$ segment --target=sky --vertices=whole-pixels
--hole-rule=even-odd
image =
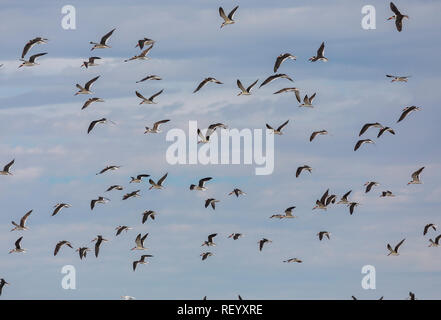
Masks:
[[[440,231],[423,236],[423,227],[429,223],[440,225],[441,170],[439,134],[441,85],[439,57],[441,21],[439,1],[394,1],[399,9],[410,16],[400,34],[388,17],[392,15],[387,1],[244,1],[189,0],[131,1],[21,1],[4,0],[0,14],[2,40],[0,78],[0,167],[15,158],[11,176],[0,176],[0,277],[12,284],[4,288],[0,299],[118,299],[125,294],[140,299],[236,299],[239,293],[244,299],[348,299],[353,295],[360,299],[405,299],[411,290],[420,299],[440,299],[441,269],[441,249],[427,246]],[[166,131],[177,128],[187,131],[189,121],[197,121],[201,129],[219,121],[231,128],[265,129],[266,122],[275,127],[289,119],[283,135],[275,137],[275,166],[272,175],[255,176],[254,165],[171,165],[166,162]],[[345,205],[332,205],[325,211],[311,209],[327,188],[339,197],[353,189],[350,199],[360,203],[352,216]],[[94,245],[90,241],[99,234],[110,241],[102,245],[98,259],[91,253],[82,261],[73,249],[63,247],[55,258],[52,253],[58,240],[69,240],[75,248]],[[48,43],[34,46],[28,55],[47,51],[35,67],[18,68],[24,43],[39,35],[49,39]],[[377,121],[396,130],[377,139],[377,129],[370,129],[363,137],[376,141],[353,152],[362,124]],[[295,82],[279,79],[259,89],[258,85],[273,72],[275,57],[288,51],[298,58],[284,62],[278,72],[288,74]],[[130,251],[137,233],[148,233],[145,252],[154,256],[148,265],[140,265],[134,273],[131,265],[142,253]],[[299,108],[294,94],[273,95],[276,90],[294,85],[303,95],[317,92],[313,109]],[[130,177],[145,172],[156,180],[168,171],[164,190],[148,190],[149,183],[129,184]],[[134,45],[144,36],[156,40],[149,60],[122,62],[140,52]],[[361,7],[372,4],[376,9],[376,30],[365,30],[361,26]],[[68,3],[76,8],[76,30],[63,30],[61,8]],[[363,290],[361,268],[370,264],[376,269],[376,290]],[[62,267],[70,264],[76,269],[76,290],[62,289]],[[215,255],[202,262],[199,255],[206,250],[201,244],[210,233],[217,233],[216,246],[209,249]],[[235,24],[220,28],[219,5],[228,13],[236,4]],[[82,84],[99,75],[91,96],[75,95],[77,83]],[[108,48],[90,52],[91,44],[115,27]],[[144,127],[163,119],[170,119],[161,133],[144,135]],[[27,231],[11,231],[11,221],[18,221],[31,208]],[[328,62],[307,62],[324,40]],[[148,97],[163,88],[154,105],[139,105],[136,89]],[[213,177],[206,192],[188,190],[190,185],[207,176]],[[259,79],[250,96],[238,96],[237,78],[246,86]],[[292,206],[298,218],[278,220],[268,218]],[[87,135],[89,122],[106,116],[118,124],[99,125]],[[224,84],[208,84],[196,94],[192,93],[201,80],[211,75]],[[407,185],[412,172],[424,166],[421,185]],[[405,237],[399,256],[387,256],[386,244],[394,245]],[[409,83],[391,83],[385,74],[410,75]],[[396,124],[404,107],[414,105],[422,108]],[[147,209],[159,212],[155,220],[141,224],[141,213]],[[21,235],[26,253],[7,254]],[[112,200],[90,211],[89,202],[101,195]],[[102,58],[97,67],[79,67],[92,54]],[[87,98],[97,96],[106,101],[80,110]],[[61,201],[73,205],[52,217],[53,206]],[[215,211],[203,207],[206,198],[220,199]],[[121,201],[123,194],[139,189],[142,197]],[[314,169],[295,178],[296,167],[308,164]],[[157,74],[164,80],[135,83],[148,74]],[[370,180],[381,184],[365,195],[363,184]],[[119,170],[96,176],[106,165],[121,165]],[[330,133],[309,142],[311,132],[324,129]],[[116,237],[114,228],[122,224],[134,228]],[[238,198],[226,195],[237,186],[247,194]],[[259,253],[257,242],[264,237],[273,240]],[[316,233],[325,230],[331,232],[331,239],[319,241]],[[122,184],[125,190],[104,192],[112,184]],[[391,190],[397,197],[379,198],[381,191]],[[300,265],[281,262],[294,257],[304,260]],[[226,237],[235,231],[245,235],[236,241]]]

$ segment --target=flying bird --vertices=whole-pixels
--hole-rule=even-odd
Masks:
[[[339,202],[336,204],[349,204],[348,196],[349,196],[352,191],[351,189],[350,191],[349,191],[343,195]]]
[[[123,231],[124,231],[128,232],[127,231],[132,229],[131,227],[125,226],[119,226],[114,229],[118,232],[116,232],[116,236],[120,235]]]
[[[97,57],[93,56],[95,57],[90,57],[89,56],[88,61],[83,61],[83,64],[80,66],[83,67],[83,65],[86,69],[91,66],[98,66],[97,62],[96,64],[95,61],[96,60],[102,59],[99,57]]]
[[[391,82],[408,82],[408,78],[411,76],[400,76],[390,75],[386,75],[386,77],[391,78],[392,78]]]
[[[20,238],[16,240],[15,244],[15,248],[9,251],[9,255],[11,253],[17,252],[15,253],[26,253],[27,249],[21,248],[21,244],[20,244],[22,240],[23,237],[20,237]]]
[[[144,224],[147,220],[149,217],[153,220],[155,219],[155,215],[158,214],[154,211],[150,210],[147,210],[142,213],[142,224]]]
[[[327,62],[329,60],[324,56],[325,44],[323,41],[317,52],[316,56],[311,57],[311,58],[308,60],[312,62],[321,61]]]
[[[162,124],[166,123],[170,121],[169,119],[165,119],[167,120],[162,120],[155,122],[152,128],[146,127],[145,126],[145,130],[144,134],[151,133],[159,133],[162,131],[159,128],[161,125]]]
[[[100,98],[96,97],[92,98],[90,98],[86,101],[81,109],[82,110],[83,110],[89,106],[91,104],[95,102],[104,102],[104,100]]]
[[[404,108],[400,117],[397,122],[397,123],[400,122],[406,118],[411,112],[416,111],[420,111],[421,109],[420,107],[414,106],[409,106],[411,107],[406,107]]]
[[[351,202],[348,204],[350,215],[352,215],[353,214],[355,207],[359,205],[359,203],[355,202]]]
[[[29,230],[25,225],[28,218],[33,211],[34,210],[30,210],[21,218],[20,223],[20,224],[15,223],[17,222],[12,221],[12,223],[14,226],[14,228],[10,231],[14,231],[16,230],[20,231]]]
[[[158,182],[156,182],[151,179],[149,179],[149,184],[150,182],[151,186],[149,189],[150,190],[154,188],[155,189],[164,189],[164,186],[162,184],[167,177],[168,175],[168,173],[167,173],[159,179]]]
[[[161,80],[163,79],[156,75],[149,75],[147,76],[142,79],[138,81],[135,82],[138,83],[143,82],[147,80]]]
[[[395,196],[391,191],[387,190],[388,191],[383,191],[381,195],[379,196],[382,197],[395,197]]]
[[[59,251],[60,250],[62,246],[67,246],[71,248],[73,248],[70,242],[65,240],[61,241],[59,241],[56,245],[54,251],[54,256],[56,256]]]
[[[76,87],[80,90],[74,94],[76,95],[81,94],[90,94],[93,92],[89,90],[91,86],[100,76],[98,76],[90,80],[82,87],[81,85],[77,84],[76,83]]]
[[[405,239],[401,240],[395,247],[396,248],[392,248],[390,244],[387,244],[387,248],[389,251],[389,252],[388,256],[393,255],[393,256],[397,256],[399,255],[398,250],[399,248],[405,240]]]
[[[96,174],[97,175],[103,174],[104,173],[108,171],[114,171],[120,168],[122,166],[110,165],[112,166],[107,166],[101,170],[101,171]]]
[[[151,45],[155,43],[155,40],[150,39],[145,37],[145,38],[138,40],[137,44],[134,48],[139,47],[141,51],[145,45]]]
[[[268,243],[272,243],[272,241],[268,239],[264,238],[262,239],[259,241],[258,240],[259,246],[259,251],[262,251],[264,244]]]
[[[363,185],[366,187],[365,192],[366,193],[370,192],[372,188],[372,187],[377,186],[379,186],[379,183],[378,182],[370,181],[368,182],[367,182]]]
[[[21,59],[23,59],[27,53],[34,45],[39,44],[46,44],[48,40],[48,39],[40,37],[37,37],[33,39],[28,41],[23,49],[21,57]]]
[[[10,171],[10,167],[15,163],[15,159],[13,159],[13,160],[9,162],[9,163],[5,165],[2,171],[0,171],[0,175],[12,175],[12,173]]]
[[[392,128],[388,127],[384,127],[380,129],[378,134],[377,137],[378,138],[382,136],[384,134],[382,133],[388,132],[392,134],[393,135],[395,135],[395,131]]]
[[[439,247],[440,245],[441,234],[439,235],[434,239],[436,240],[429,239],[430,245],[429,243],[429,247]]]
[[[233,24],[236,22],[233,20],[233,16],[239,6],[235,6],[231,11],[227,17],[222,7],[219,7],[219,14],[220,16],[224,21],[221,25],[220,29],[221,28],[227,25]]]
[[[273,93],[274,94],[278,94],[288,92],[294,92],[297,96],[299,93],[299,89],[295,87],[286,87],[288,88],[283,88]]]
[[[40,53],[38,54],[33,55],[28,59],[30,60],[21,59],[19,60],[23,62],[19,65],[18,69],[19,68],[25,66],[30,67],[35,66],[40,64],[36,62],[35,63],[35,59],[41,56],[43,56],[47,54],[48,53]]]
[[[243,234],[239,233],[233,233],[229,235],[228,238],[232,238],[233,240],[237,240],[241,237],[243,237]]]
[[[395,15],[392,16],[387,19],[388,20],[395,20],[395,24],[398,31],[401,32],[402,30],[402,23],[404,18],[410,19],[409,18],[409,17],[410,16],[401,14],[401,13],[398,9],[393,2],[390,2],[390,8],[394,13]]]
[[[423,235],[426,235],[429,229],[432,228],[435,232],[437,229],[436,230],[437,226],[432,223],[429,224],[425,225],[423,233]]]
[[[331,233],[327,231],[319,231],[321,232],[317,233],[317,237],[318,236],[320,241],[322,241],[322,240],[324,237],[325,235],[330,241],[330,237]]]
[[[125,200],[126,200],[133,197],[140,197],[139,193],[140,191],[141,190],[137,190],[132,192],[131,192],[124,195],[122,199]]]
[[[424,169],[426,167],[421,167],[421,168],[414,172],[413,172],[411,176],[412,179],[409,183],[408,181],[408,185],[413,184],[421,184],[420,178],[419,176]]]
[[[222,82],[212,77],[207,77],[201,82],[199,84],[195,90],[192,92],[195,93],[198,91],[205,85],[209,82],[212,82],[218,84],[223,84]]]
[[[258,80],[255,81],[245,89],[245,87],[244,87],[239,79],[237,79],[237,85],[241,91],[241,92],[238,93],[237,96],[244,95],[251,95],[251,89],[257,84]]]
[[[135,177],[130,177],[131,179],[132,180],[128,183],[140,183],[142,182],[142,178],[146,178],[151,176],[148,174],[140,174]]]
[[[190,190],[198,190],[203,191],[207,190],[205,186],[204,186],[206,182],[211,180],[213,178],[211,177],[207,177],[199,180],[198,185],[191,184],[190,186]]]
[[[218,235],[216,234],[218,233],[213,233],[208,236],[208,240],[203,242],[204,243],[200,246],[213,246],[217,245],[213,242],[213,238]]]
[[[113,185],[109,187],[106,191],[106,192],[114,190],[119,190],[119,191],[123,190],[123,187],[119,185]]]
[[[155,104],[157,103],[153,101],[153,99],[161,94],[164,90],[165,89],[163,89],[150,96],[152,97],[147,98],[142,95],[142,94],[137,91],[135,91],[135,94],[142,100],[139,104],[139,105],[146,104]]]
[[[283,78],[287,79],[292,82],[293,82],[293,79],[288,76],[289,75],[283,74],[276,74],[271,76],[270,76],[263,81],[260,85],[259,88],[260,88],[265,85],[268,84],[273,81],[277,79],[281,79]]]
[[[103,238],[102,235],[98,235],[96,238],[91,241],[91,242],[95,242],[95,255],[97,259],[99,253],[100,247],[103,242],[107,242],[108,240]]]
[[[91,42],[89,43],[94,45],[91,49],[91,51],[95,49],[102,48],[109,48],[111,47],[107,45],[107,41],[113,33],[115,30],[116,29],[112,29],[111,31],[104,35],[101,39],[99,43],[93,42]]]
[[[238,197],[240,196],[238,195],[246,195],[246,193],[241,190],[237,188],[233,189],[230,193],[227,194],[230,195],[235,194],[237,198]]]
[[[94,128],[97,124],[107,124],[105,123],[110,122],[114,124],[116,123],[114,121],[104,118],[100,118],[102,119],[99,119],[92,121],[89,125],[87,132],[89,134]]]
[[[278,135],[282,135],[283,134],[281,130],[288,124],[289,120],[286,121],[276,129],[275,129],[268,124],[266,124],[267,129],[272,130],[273,133]]]
[[[9,283],[4,280],[6,279],[1,278],[0,281],[0,296],[1,296],[3,288],[5,285],[10,285]]]
[[[292,258],[282,261],[285,263],[295,263],[293,262],[298,263],[302,263],[302,260],[301,260],[297,258]]]
[[[141,260],[134,261],[133,264],[133,271],[135,271],[138,264],[146,264],[149,262],[144,260],[147,258],[152,257],[154,256],[152,255],[148,254],[146,255],[142,255],[140,259]]]
[[[275,74],[283,62],[287,60],[287,59],[296,60],[297,57],[289,53],[283,53],[285,54],[280,54],[276,59],[274,67],[274,72]]]
[[[210,199],[206,199],[205,202],[205,208],[207,208],[210,204],[213,209],[214,211],[215,209],[215,204],[216,202],[220,202],[220,201],[213,198],[208,198]]]
[[[203,252],[205,253],[201,253],[202,261],[206,260],[208,257],[213,255],[213,253],[209,252]]]
[[[310,166],[306,165],[302,166],[301,166],[297,168],[296,173],[296,177],[297,179],[303,170],[307,171],[311,173],[312,172],[312,168]]]
[[[300,103],[299,107],[307,107],[312,108],[314,107],[312,103],[312,102],[316,95],[316,93],[315,93],[309,97],[306,95],[304,96],[303,103],[302,103],[301,99],[300,94],[297,90],[296,93],[296,98],[299,103]]]
[[[376,123],[368,123],[364,124],[361,130],[360,131],[359,136],[363,135],[369,128],[373,127],[382,129],[384,127],[378,122],[374,122]]]
[[[375,142],[370,139],[361,139],[363,140],[359,140],[356,144],[354,148],[354,151],[356,151],[364,144],[374,144]]]
[[[72,206],[69,204],[63,203],[59,203],[54,206],[54,208],[55,208],[52,214],[52,216],[55,216],[60,210],[64,208],[68,208]]]
[[[91,200],[90,205],[91,210],[93,210],[95,206],[97,203],[104,204],[109,201],[110,201],[110,199],[100,196],[96,199]]]
[[[139,234],[138,234],[135,240],[136,246],[131,249],[132,251],[135,250],[145,250],[149,248],[144,247],[144,242],[147,237],[149,233],[146,233],[143,237],[141,233]]]
[[[327,203],[331,202],[326,200],[329,198],[330,198],[329,193],[329,189],[327,189],[320,199],[316,200],[316,206],[313,207],[312,210],[319,209],[327,210]]]
[[[317,135],[327,135],[328,133],[329,132],[325,130],[322,130],[318,131],[314,131],[311,135],[309,140],[310,140],[311,143]]]
[[[92,250],[87,247],[81,247],[77,249],[74,251],[79,252],[79,255],[81,260],[87,256],[87,252],[89,252]]]
[[[147,55],[152,48],[153,48],[153,44],[152,43],[149,47],[144,50],[138,55],[136,55],[128,59],[124,60],[124,62],[126,62],[134,60],[146,60],[150,59]]]

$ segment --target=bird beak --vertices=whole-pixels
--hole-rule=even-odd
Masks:
[[[390,20],[394,19],[395,16],[392,16],[387,19],[388,20]]]

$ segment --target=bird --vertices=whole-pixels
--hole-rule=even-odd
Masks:
[[[195,90],[192,92],[195,93],[198,91],[205,85],[209,82],[212,82],[218,84],[223,84],[222,82],[212,77],[207,77],[201,82],[199,84]]]
[[[242,300],[244,299],[240,296],[242,295],[238,295],[238,300]]]
[[[294,263],[294,262],[298,263],[302,263],[302,260],[301,260],[297,258],[292,258],[282,261],[285,263]]]
[[[434,239],[436,240],[429,239],[430,245],[429,243],[429,247],[436,247],[440,246],[440,242],[439,244],[441,238],[441,234],[439,235]]]
[[[333,204],[335,203],[336,199],[336,195],[330,195],[326,200],[326,201],[325,205],[327,206],[332,203]]]
[[[155,219],[155,215],[158,214],[154,211],[151,210],[147,210],[142,213],[142,221],[143,225],[147,220],[149,216],[153,221]]]
[[[93,42],[91,42],[89,43],[94,45],[91,49],[91,51],[95,49],[102,48],[109,48],[111,47],[107,45],[107,41],[116,29],[115,28],[113,29],[102,37],[99,43]]]
[[[87,132],[89,134],[94,128],[97,124],[104,124],[108,122],[115,124],[113,121],[105,118],[100,118],[102,119],[99,119],[92,121],[89,125]]]
[[[90,57],[89,56],[88,61],[83,61],[83,64],[80,66],[83,67],[83,65],[86,69],[90,66],[97,66],[99,65],[95,63],[95,59],[96,60],[102,59],[99,57],[93,56],[95,57]]]
[[[263,81],[260,85],[259,88],[260,88],[265,85],[268,84],[273,81],[277,79],[281,79],[283,78],[287,79],[292,82],[293,82],[293,79],[288,76],[289,75],[283,74],[276,74],[271,76],[270,76]]]
[[[134,261],[133,264],[133,271],[135,271],[138,264],[146,264],[149,262],[144,260],[147,258],[152,257],[154,256],[152,255],[148,254],[146,255],[142,255],[140,259],[141,260]]]
[[[14,227],[11,231],[11,232],[16,230],[20,231],[29,230],[25,225],[28,218],[33,211],[34,210],[30,210],[21,218],[20,223],[20,224],[15,223],[17,222],[12,221],[12,223],[14,226]]]
[[[392,128],[388,127],[384,127],[380,129],[378,134],[377,137],[378,138],[379,138],[384,134],[382,133],[388,132],[394,135],[395,135],[395,132]]]
[[[228,195],[232,195],[233,194],[237,196],[235,197],[239,197],[239,195],[246,195],[246,193],[241,190],[237,188],[233,189],[229,194],[228,192]]]
[[[297,179],[303,170],[307,171],[311,173],[312,172],[312,168],[310,166],[306,165],[302,166],[301,166],[297,168],[296,173],[296,177]]]
[[[287,59],[296,60],[297,58],[297,57],[289,53],[282,53],[284,54],[280,54],[276,59],[274,67],[274,72],[275,74],[283,62],[287,60]]]
[[[411,176],[412,179],[409,183],[408,181],[408,185],[413,184],[421,184],[422,182],[420,180],[419,176],[424,169],[426,167],[421,167],[421,168],[414,172],[413,172]]]
[[[122,199],[125,200],[126,200],[133,197],[140,197],[139,193],[140,191],[141,190],[137,190],[132,192],[131,192],[124,195]]]
[[[138,183],[142,182],[142,178],[150,177],[150,175],[148,174],[140,174],[135,177],[130,177],[131,179],[132,180],[128,183]]]
[[[20,242],[21,243],[23,237],[20,237],[20,238],[16,240],[15,244],[15,248],[9,251],[9,255],[11,253],[17,252],[15,253],[26,253],[27,249],[21,248]]]
[[[238,93],[237,96],[244,95],[251,95],[251,89],[256,85],[259,80],[254,81],[254,82],[245,89],[240,80],[238,78],[237,80],[237,85],[241,91],[241,92]]]
[[[365,193],[371,192],[369,191],[371,190],[373,186],[379,186],[379,183],[377,182],[371,181],[369,181],[365,183],[364,186],[366,186]]]
[[[203,252],[205,253],[201,253],[202,261],[206,260],[208,258],[206,257],[213,256],[213,253],[209,252]]]
[[[409,17],[410,16],[401,14],[401,13],[398,9],[393,2],[390,2],[390,8],[394,13],[395,15],[392,16],[387,19],[388,20],[395,20],[396,29],[400,32],[402,31],[402,23],[404,18],[410,19],[409,18]]]
[[[97,259],[99,253],[100,247],[102,243],[103,242],[107,242],[108,240],[103,238],[102,235],[98,235],[98,236],[91,241],[91,242],[95,242],[95,255]]]
[[[198,190],[203,191],[207,190],[205,186],[204,186],[206,182],[211,180],[213,178],[211,177],[206,177],[199,180],[198,185],[191,184],[190,186],[190,190]]]
[[[92,98],[90,98],[86,101],[81,109],[82,110],[83,110],[89,106],[91,104],[95,102],[104,102],[104,100],[100,98],[96,97]]]
[[[224,21],[221,25],[220,29],[221,28],[225,26],[230,24],[234,24],[236,22],[233,20],[233,16],[236,11],[239,7],[240,6],[237,6],[233,8],[227,16],[226,15],[222,7],[219,7],[219,14],[220,16]]]
[[[123,190],[123,187],[119,185],[113,185],[109,187],[106,191],[106,192],[114,190],[119,190],[119,191]]]
[[[303,103],[302,103],[300,95],[298,91],[296,93],[296,98],[299,103],[300,103],[299,107],[305,107],[314,108],[314,105],[313,107],[312,102],[316,95],[316,93],[315,93],[309,97],[306,95],[304,96]]]
[[[368,123],[364,124],[362,128],[359,133],[359,136],[363,135],[369,128],[373,127],[382,129],[384,127],[378,122],[374,122],[376,123]]]
[[[274,94],[278,94],[288,92],[294,92],[297,96],[299,93],[299,89],[295,87],[286,87],[288,88],[283,88],[273,93]]]
[[[28,41],[23,49],[21,57],[21,59],[23,59],[27,53],[34,45],[39,44],[46,44],[48,40],[48,39],[41,37],[37,37],[33,39]]]
[[[276,218],[281,219],[282,219],[286,216],[282,214],[274,214],[270,216],[270,219]]]
[[[355,202],[351,202],[348,204],[349,208],[350,215],[352,215],[354,211],[355,207],[359,205],[359,203]]]
[[[142,100],[139,104],[139,105],[146,104],[155,104],[157,103],[153,101],[153,99],[161,94],[164,90],[165,89],[162,89],[154,94],[150,97],[148,99],[142,95],[142,94],[137,91],[135,91],[135,94]]]
[[[79,255],[81,260],[87,256],[87,252],[91,251],[92,250],[87,247],[81,247],[77,249],[74,251],[79,252]]]
[[[215,132],[217,128],[221,128],[225,129],[227,128],[226,125],[225,125],[221,123],[214,123],[216,124],[211,124],[208,128],[205,135],[201,133],[203,132],[198,128],[197,133],[201,140],[198,141],[198,145],[200,143],[208,143],[211,135]]]
[[[263,247],[265,243],[272,243],[272,241],[268,239],[264,238],[262,238],[259,242],[258,240],[259,246],[259,251],[262,251]]]
[[[55,216],[61,209],[66,208],[72,207],[71,206],[70,204],[62,203],[58,203],[53,207],[55,208],[52,214],[52,216]]]
[[[149,190],[154,189],[164,189],[164,186],[162,184],[167,177],[168,175],[168,173],[167,173],[159,179],[157,183],[151,179],[149,179],[149,182],[151,185],[149,189]]]
[[[336,203],[338,204],[349,204],[348,196],[349,196],[352,191],[351,189],[350,191],[349,191],[342,196],[339,202]]]
[[[203,242],[204,243],[200,246],[215,246],[217,245],[213,242],[213,238],[218,235],[216,234],[218,233],[214,233],[209,235],[208,236],[208,240]]]
[[[149,75],[147,76],[142,79],[138,81],[135,82],[138,83],[143,82],[147,80],[161,80],[163,79],[156,75]]]
[[[398,250],[399,248],[405,240],[405,239],[401,240],[395,247],[396,248],[392,248],[390,244],[387,244],[387,249],[391,252],[389,252],[388,256],[393,255],[393,256],[397,256],[399,255]]]
[[[414,106],[409,106],[404,108],[400,117],[397,122],[397,123],[400,122],[406,118],[411,112],[416,111],[420,111],[421,109],[420,107]]]
[[[144,134],[151,133],[159,133],[162,131],[159,128],[161,124],[167,123],[171,120],[167,119],[166,120],[162,120],[155,122],[152,128],[146,127],[145,126],[145,130]]]
[[[101,76],[97,76],[87,82],[84,86],[85,87],[80,86],[82,85],[76,84],[76,87],[80,90],[74,94],[76,95],[81,94],[91,94],[92,92],[90,89],[91,85]]]
[[[41,53],[33,55],[28,59],[30,60],[20,59],[20,61],[22,61],[18,68],[25,66],[29,67],[39,65],[39,63],[35,62],[35,59],[41,56],[43,56],[47,54],[48,53]]]
[[[147,237],[149,233],[146,233],[143,237],[141,233],[139,233],[136,238],[135,240],[136,246],[131,249],[132,251],[135,250],[145,250],[149,248],[144,247],[144,242]]]
[[[131,296],[125,295],[120,297],[122,298],[120,299],[125,300],[136,300],[136,298]]]
[[[437,229],[436,230],[437,226],[432,223],[429,224],[425,225],[423,233],[423,235],[426,235],[429,229],[432,228],[435,232]]]
[[[128,230],[132,230],[132,228],[127,226],[119,226],[114,229],[117,230],[116,235],[117,236],[121,234],[123,232],[121,231],[125,231],[127,232]]]
[[[70,242],[65,240],[61,241],[59,241],[56,245],[54,251],[54,256],[56,256],[60,249],[63,245],[67,246],[71,248],[73,248]]]
[[[5,285],[10,285],[5,279],[1,278],[0,281],[0,296],[1,296],[3,288]]]
[[[0,175],[12,175],[12,173],[10,171],[10,167],[15,163],[15,159],[14,159],[11,161],[2,168],[4,169],[0,171]]]
[[[383,191],[381,195],[379,196],[382,197],[395,197],[395,196],[391,191],[387,190],[388,191]]]
[[[329,59],[324,56],[325,43],[323,41],[317,52],[316,56],[311,57],[309,60],[311,62],[322,61],[327,62],[328,60]]]
[[[214,211],[215,209],[215,204],[216,202],[220,202],[220,201],[213,198],[208,198],[210,199],[206,199],[205,202],[205,208],[207,208],[210,204],[213,209]]]
[[[288,124],[289,120],[287,120],[276,129],[275,129],[268,124],[266,124],[267,129],[271,130],[273,133],[274,134],[281,135],[283,134],[281,130]]]
[[[364,144],[371,143],[369,144],[374,144],[375,142],[370,139],[361,139],[363,140],[359,140],[356,144],[354,148],[354,151],[356,151]]]
[[[411,76],[400,76],[390,75],[386,75],[386,77],[391,78],[392,78],[391,82],[408,82],[408,78]]]
[[[110,165],[112,166],[107,166],[100,171],[101,172],[96,173],[96,175],[99,175],[104,173],[108,171],[114,171],[120,168],[122,166]]]
[[[317,237],[318,236],[320,241],[322,241],[322,240],[324,237],[325,235],[329,240],[330,238],[331,233],[327,231],[319,231],[321,232],[317,233]]]
[[[91,200],[90,205],[91,210],[93,210],[96,204],[98,203],[103,204],[109,201],[110,201],[110,199],[100,196],[96,199]]]
[[[318,131],[314,131],[311,135],[309,140],[310,140],[311,143],[317,135],[327,135],[328,133],[329,132],[325,130],[322,130]]]
[[[155,43],[155,40],[153,40],[145,37],[142,39],[138,40],[137,44],[134,48],[139,47],[141,51],[145,45],[150,45]]]
[[[153,45],[152,43],[149,47],[144,50],[138,55],[136,55],[128,59],[127,59],[123,61],[126,62],[134,60],[147,60],[150,58],[146,56],[153,47]]]
[[[312,210],[316,209],[320,209],[327,210],[327,201],[329,194],[329,189],[327,189],[320,199],[316,200],[316,206],[314,206]]]
[[[291,206],[293,207],[287,207],[289,208],[285,209],[284,214],[285,212],[284,218],[296,218],[296,216],[292,215],[292,210],[296,208],[296,206]]]
[[[409,292],[409,298],[407,299],[412,300],[416,300],[415,294],[411,292]]]
[[[229,235],[228,238],[232,238],[233,240],[237,240],[241,237],[243,237],[243,234],[239,233],[233,233]]]

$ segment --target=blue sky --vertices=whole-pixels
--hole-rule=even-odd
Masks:
[[[2,41],[0,80],[0,165],[16,158],[12,176],[0,176],[0,276],[12,284],[3,291],[2,299],[117,299],[123,294],[145,299],[235,299],[238,293],[245,299],[349,299],[353,294],[360,299],[404,299],[411,290],[421,299],[440,299],[441,261],[440,248],[428,248],[428,239],[440,233],[421,236],[425,223],[440,224],[441,169],[439,141],[440,93],[439,28],[440,1],[394,1],[401,11],[410,15],[401,34],[395,30],[386,1],[255,1],[124,1],[105,1],[61,1],[3,1],[0,14]],[[232,128],[264,128],[266,122],[275,126],[290,118],[283,135],[275,138],[275,171],[269,176],[254,176],[254,166],[168,165],[164,156],[169,145],[164,134],[144,135],[144,127],[162,119],[172,119],[162,129],[187,128],[189,120],[197,120],[201,128],[220,121]],[[271,75],[276,56],[287,51],[297,56],[297,61],[286,61],[278,71],[292,76],[294,84],[281,79],[254,91],[250,97],[237,97],[236,78],[247,84]],[[310,209],[326,189],[340,196],[352,189],[352,200],[362,203],[351,217],[346,206],[334,205],[325,212]],[[74,251],[64,247],[55,258],[52,254],[56,242],[67,239],[76,247],[89,244],[98,233],[108,238],[97,259],[92,255],[81,261]],[[33,47],[31,53],[48,52],[36,67],[17,69],[23,45],[36,36],[48,37],[50,43]],[[397,133],[376,139],[376,129],[364,135],[378,142],[352,151],[363,123],[378,121],[393,128]],[[130,251],[137,233],[149,233],[146,243],[153,260],[133,273],[131,263],[141,255]],[[102,58],[99,67],[79,68],[83,61],[91,55],[89,41],[96,41],[113,28],[117,28],[109,42],[113,48],[91,52]],[[272,95],[276,90],[292,85],[301,89],[302,94],[317,92],[314,109],[299,109],[293,95]],[[88,96],[74,96],[76,83],[82,84],[100,74],[92,90],[106,101],[80,110]],[[149,184],[129,185],[129,177],[144,172],[157,179],[169,171],[164,190],[148,191]],[[134,45],[143,36],[157,40],[148,61],[122,62],[138,52]],[[361,7],[367,3],[377,8],[377,30],[361,29]],[[77,290],[61,289],[61,268],[69,263],[77,269]],[[76,6],[77,30],[61,29],[61,7],[66,4]],[[367,264],[376,266],[377,290],[361,289],[361,268]],[[214,256],[200,262],[201,244],[209,233],[218,233]],[[237,3],[236,24],[220,29],[219,5],[229,12]],[[29,232],[10,232],[12,220],[17,221],[27,210],[34,210],[28,221]],[[140,106],[135,89],[148,96],[164,88],[157,105]],[[205,193],[189,191],[187,187],[206,175],[214,177]],[[269,216],[294,205],[298,219],[270,221]],[[89,135],[85,134],[89,122],[106,116],[119,124],[99,127]],[[329,63],[307,62],[324,40]],[[206,76],[214,76],[225,85],[208,85],[196,94],[191,94],[199,82]],[[406,237],[399,257],[387,257],[386,243],[394,244]],[[406,186],[412,172],[425,165],[422,185]],[[397,124],[403,106],[418,105],[423,109]],[[7,254],[20,234],[24,236],[22,243],[28,254]],[[141,225],[141,213],[149,208],[158,212],[157,220]],[[103,194],[112,200],[90,212],[89,201]],[[412,75],[407,84],[390,83],[385,74]],[[52,206],[59,202],[69,202],[72,207],[51,218]],[[110,163],[122,166],[120,170],[99,176],[94,174]],[[202,206],[208,196],[221,200],[214,212]],[[141,188],[141,198],[121,201],[123,193]],[[296,167],[309,164],[314,172],[295,178]],[[331,240],[319,242],[315,234],[323,229],[332,232]],[[363,184],[372,180],[382,184],[366,196]],[[148,74],[158,74],[163,81],[134,83]],[[114,227],[124,224],[135,228],[115,238]],[[325,128],[330,134],[309,142],[311,132]],[[264,236],[274,241],[259,253],[257,241]],[[236,186],[248,194],[238,199],[226,195]],[[122,184],[126,190],[103,193],[111,184]],[[295,256],[303,260],[303,264],[285,264],[281,261]],[[396,198],[378,198],[382,190],[393,190]],[[226,237],[234,231],[246,235],[236,242]]]

